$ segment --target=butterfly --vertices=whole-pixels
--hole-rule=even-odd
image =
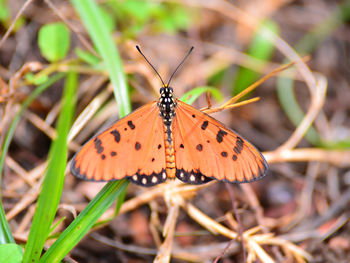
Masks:
[[[204,184],[214,179],[231,183],[241,183],[250,182],[260,179],[266,175],[268,169],[268,165],[263,155],[247,140],[212,117],[173,97],[173,88],[169,86],[172,78],[176,71],[183,63],[193,49],[193,46],[188,53],[172,74],[167,84],[165,84],[159,74],[136,45],[137,49],[159,76],[163,85],[160,89],[160,100],[146,104],[120,120],[88,141],[73,158],[71,164],[71,173],[78,178],[93,181],[110,181],[128,178],[131,182],[144,186],[153,186],[164,182],[169,178],[177,178],[185,183],[194,184]]]

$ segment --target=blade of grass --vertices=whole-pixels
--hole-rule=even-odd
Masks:
[[[60,73],[53,76],[44,83],[36,88],[23,103],[20,109],[16,114],[10,126],[5,138],[4,142],[2,146],[0,158],[0,184],[1,182],[1,177],[3,169],[5,158],[11,141],[14,135],[15,130],[20,120],[20,118],[23,113],[35,99],[39,95],[46,89],[56,82],[62,78],[66,74]],[[15,243],[14,239],[6,219],[4,210],[2,204],[0,206],[0,244],[9,243]]]
[[[50,148],[48,165],[40,194],[38,200],[37,205],[25,250],[23,261],[25,263],[30,263],[37,262],[39,259],[46,240],[50,232],[51,225],[54,219],[61,196],[63,187],[67,156],[67,138],[74,114],[76,89],[78,80],[76,73],[69,72],[67,77],[64,90],[62,108],[58,119],[57,130],[57,137]]]
[[[124,203],[127,191],[127,190],[126,186],[125,189],[121,191],[121,192],[118,197],[116,201],[116,205],[114,214],[116,217],[119,212],[123,203]]]
[[[122,117],[129,113],[131,109],[126,79],[123,69],[122,62],[116,47],[107,29],[107,26],[101,15],[99,7],[94,1],[90,0],[80,1],[82,0],[71,0],[74,7],[82,19],[90,36],[102,57],[110,76],[115,96],[118,104],[120,116]]]
[[[294,83],[292,79],[280,77],[277,80],[277,93],[279,101],[285,113],[293,124],[296,126],[302,121],[305,115],[303,111],[299,105],[296,99],[294,91]],[[305,134],[305,139],[309,141],[313,146],[319,146],[321,139],[317,131],[311,126]]]
[[[109,33],[106,29],[107,28],[97,6],[94,1],[88,0],[84,1],[72,0],[72,3],[82,19],[95,45],[100,53],[109,72],[114,91],[115,96],[118,104],[120,116],[122,117],[130,112],[130,102],[127,87],[120,57],[113,41]],[[112,204],[116,197],[124,193],[129,181],[122,180],[116,182],[108,183],[70,225],[42,257],[40,261],[49,263],[58,262],[80,241],[106,209]]]
[[[10,229],[10,228],[6,219],[5,213],[2,203],[0,203],[0,219],[1,223],[0,230],[0,244],[15,243],[15,241]]]
[[[91,228],[95,228],[101,225],[102,225],[106,224],[114,219],[118,214],[120,210],[123,203],[124,203],[127,191],[127,187],[126,187],[122,189],[117,198],[116,201],[114,214],[108,218],[102,221],[101,220],[97,223],[94,223],[92,227],[91,225]]]
[[[60,262],[69,252],[84,236],[91,228],[97,220],[110,206],[115,200],[119,196],[124,192],[129,182],[125,180],[121,180],[106,184],[105,186],[97,195],[88,205],[68,227],[42,257],[39,263],[53,263]]]

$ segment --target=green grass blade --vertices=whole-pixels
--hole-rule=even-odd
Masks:
[[[19,111],[16,113],[7,133],[1,150],[0,161],[0,180],[2,174],[5,158],[16,128],[24,111],[25,111],[38,95],[39,95],[45,90],[64,76],[62,72],[50,78],[46,83],[45,83],[37,87],[23,103]],[[13,243],[15,242],[8,224],[6,219],[4,210],[2,204],[0,206],[0,244],[9,243]]]
[[[125,180],[121,180],[106,184],[105,186],[98,194],[78,216],[68,227],[60,236],[52,246],[48,250],[43,256],[39,262],[42,263],[57,263],[61,261],[69,252],[84,236],[91,228],[100,216],[110,207],[117,197],[121,195],[125,190],[129,182]]]
[[[58,119],[57,128],[57,137],[53,142],[48,156],[49,161],[42,187],[38,200],[37,205],[25,250],[23,261],[25,263],[30,263],[37,262],[39,259],[46,240],[50,232],[51,225],[54,219],[61,196],[63,187],[67,156],[67,138],[74,114],[75,106],[75,97],[78,78],[76,73],[69,73],[65,85],[62,104],[62,108]]]
[[[294,92],[294,82],[290,79],[280,77],[277,80],[277,93],[279,101],[285,113],[295,126],[296,126],[303,120],[304,116],[304,112],[300,107],[296,99]],[[320,137],[316,130],[315,130],[311,125],[308,130],[305,134],[305,139],[309,141],[313,145],[320,145]]]
[[[123,203],[124,203],[127,191],[127,187],[126,187],[122,189],[116,200],[115,209],[114,213],[111,217],[107,218],[104,220],[103,221],[101,220],[97,223],[93,224],[92,228],[98,227],[98,226],[102,225],[107,224],[117,216],[121,208]]]
[[[15,241],[6,219],[5,213],[2,203],[0,203],[0,240],[0,244],[15,243]]]
[[[122,190],[117,199],[116,202],[115,210],[114,214],[116,217],[119,212],[121,208],[123,203],[124,203],[127,191],[127,189],[125,186],[124,190]]]
[[[98,6],[91,0],[80,1],[78,0],[72,0],[71,2],[82,19],[90,36],[102,57],[106,67],[109,72],[115,95],[119,108],[119,112],[121,117],[129,113],[131,109],[125,75],[122,67],[122,63],[119,55],[111,36],[108,31]],[[115,200],[119,196],[124,194],[129,181],[123,180],[115,182],[108,183],[60,236],[56,241],[43,256],[40,261],[50,263],[59,262],[84,236],[91,228],[103,213]]]
[[[82,19],[90,36],[102,57],[110,76],[111,81],[116,99],[118,104],[120,116],[122,117],[129,113],[131,109],[126,79],[123,69],[122,62],[120,56],[108,30],[99,8],[97,4],[92,0],[87,0],[83,1],[79,0],[72,0],[71,2]]]

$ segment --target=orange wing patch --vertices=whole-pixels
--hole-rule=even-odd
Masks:
[[[251,182],[260,179],[266,175],[268,165],[262,154],[250,143],[238,134],[227,128],[223,124],[206,114],[181,101],[177,101],[176,114],[174,119],[172,128],[174,141],[176,165],[176,175],[178,179],[187,183],[194,184],[200,184],[205,183],[213,179],[235,183]]]
[[[156,102],[152,102],[142,107],[120,120],[109,128],[96,136],[86,143],[78,153],[73,158],[71,169],[72,174],[82,179],[96,181],[106,181],[119,180],[127,177],[134,183],[145,186],[152,186],[166,181],[166,167],[164,137],[162,118],[159,115],[159,109]]]

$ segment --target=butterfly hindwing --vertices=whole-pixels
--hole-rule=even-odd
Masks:
[[[142,107],[120,120],[103,132],[99,134],[86,143],[73,159],[71,170],[73,175],[86,180],[99,181],[106,181],[119,180],[127,177],[133,182],[145,186],[152,186],[165,181],[166,177],[165,169],[166,165],[165,156],[163,123],[162,119],[159,115],[159,109],[156,102],[152,102]]]
[[[261,178],[266,174],[267,168],[267,164],[261,153],[251,144],[241,136],[226,127],[217,120],[185,103],[178,101],[177,106],[175,110],[176,114],[173,121],[173,134],[175,151],[176,167],[176,174],[177,178],[187,183],[194,184],[201,184],[213,179],[235,183],[251,182]]]

